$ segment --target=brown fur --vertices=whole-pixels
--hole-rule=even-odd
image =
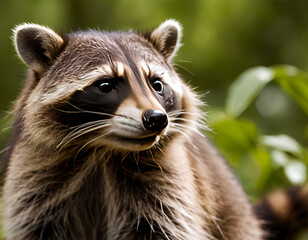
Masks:
[[[177,22],[169,20],[159,26],[156,30],[143,36],[135,33],[84,31],[61,36],[47,28],[36,25],[22,25],[15,30],[16,48],[21,58],[31,68],[25,86],[15,107],[15,118],[14,131],[7,156],[8,164],[3,193],[3,209],[5,234],[8,240],[43,239],[83,239],[136,240],[141,239],[212,240],[262,240],[264,236],[259,222],[241,187],[213,146],[200,134],[202,117],[199,109],[200,103],[195,92],[179,78],[172,66],[172,59],[180,46],[181,28]],[[141,115],[149,109],[157,109],[168,116],[168,126],[155,134],[155,142],[144,146],[140,139],[154,134],[142,125]],[[109,93],[92,101],[91,96],[99,94],[93,86],[101,75],[116,82],[119,87],[126,84],[116,102]],[[163,79],[164,95],[155,92],[150,84],[157,79]],[[96,104],[108,100],[108,118],[101,119],[107,110]],[[119,138],[113,136],[118,130],[125,137]],[[30,41],[34,36],[36,41]]]
[[[258,216],[262,219],[262,227],[268,238],[269,239],[289,240],[296,239],[297,235],[303,231],[308,227],[308,186],[298,186],[285,190],[277,190],[270,194],[257,205],[255,207],[255,211]]]

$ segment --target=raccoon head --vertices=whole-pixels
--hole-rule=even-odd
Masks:
[[[93,147],[108,147],[114,150],[125,151],[141,151],[151,148],[176,132],[188,132],[195,119],[196,106],[198,101],[194,94],[173,69],[172,60],[181,45],[182,28],[180,24],[173,20],[167,20],[154,30],[145,34],[133,32],[107,32],[90,30],[77,32],[61,35],[48,28],[33,24],[25,24],[18,26],[15,30],[15,45],[20,58],[31,68],[32,76],[27,81],[22,102],[19,111],[23,111],[23,135],[29,137],[33,144],[62,147],[80,146],[84,148]]]

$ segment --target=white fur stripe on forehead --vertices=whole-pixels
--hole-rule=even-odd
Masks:
[[[171,61],[174,57],[179,49],[182,45],[181,43],[182,33],[182,27],[179,22],[176,21],[172,19],[169,19],[164,22],[157,28],[151,33],[150,39],[159,52],[169,61]]]
[[[99,66],[93,71],[87,72],[82,75],[74,76],[76,75],[67,76],[61,84],[57,84],[53,86],[54,92],[44,93],[43,97],[38,96],[37,101],[47,104],[52,103],[56,100],[65,98],[69,96],[76,91],[81,90],[86,87],[92,84],[97,80],[102,77],[114,77],[114,69],[108,64],[104,64]],[[117,61],[113,63],[116,67],[116,74],[120,77],[124,76],[125,66],[122,62]],[[38,92],[44,88],[38,88]],[[43,84],[41,80],[38,84]]]

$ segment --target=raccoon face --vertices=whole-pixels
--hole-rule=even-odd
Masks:
[[[105,32],[91,31],[77,32],[61,36],[48,28],[31,24],[25,24],[16,28],[15,33],[16,50],[21,58],[35,73],[24,104],[24,130],[32,139],[36,143],[49,141],[61,148],[65,146],[79,145],[83,148],[93,146],[106,146],[116,150],[125,151],[139,151],[149,149],[160,142],[160,139],[169,135],[176,129],[182,115],[187,111],[184,99],[184,89],[189,90],[183,83],[172,67],[172,59],[180,46],[181,30],[180,24],[173,20],[167,20],[156,29],[148,34],[143,35],[131,32]]]

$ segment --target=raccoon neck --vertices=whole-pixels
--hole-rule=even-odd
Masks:
[[[141,152],[119,153],[101,148],[82,153],[75,159],[70,156],[70,162],[66,161],[67,174],[67,183],[59,192],[63,200],[79,195],[87,195],[98,194],[101,203],[105,208],[105,213],[108,224],[107,231],[108,239],[136,239],[140,232],[140,239],[148,239],[152,237],[141,235],[145,233],[155,234],[163,239],[197,239],[201,235],[206,236],[207,232],[201,224],[204,217],[200,213],[201,205],[195,185],[195,179],[194,172],[190,167],[188,152],[185,146],[189,145],[185,139],[180,137],[172,139],[163,149],[150,150]],[[65,162],[54,168],[55,176],[57,180],[59,169],[64,167]],[[92,187],[87,188],[85,184]],[[125,233],[126,235],[119,235]]]
[[[162,239],[198,239],[198,236],[206,236],[207,232],[201,224],[203,217],[200,213],[200,205],[196,191],[193,172],[190,168],[188,160],[187,151],[182,143],[183,139],[179,138],[171,141],[168,145],[163,148],[163,153],[159,150],[128,154],[125,158],[117,156],[106,163],[104,168],[105,190],[105,200],[106,206],[112,206],[106,208],[109,227],[108,230],[110,239],[130,239],[130,229],[134,232],[150,232],[154,233]],[[117,234],[125,232],[129,235],[122,237]],[[143,236],[143,239],[151,239],[151,236]],[[177,153],[171,149],[178,149]],[[150,231],[144,231],[147,227]],[[140,239],[136,237],[132,239]]]

